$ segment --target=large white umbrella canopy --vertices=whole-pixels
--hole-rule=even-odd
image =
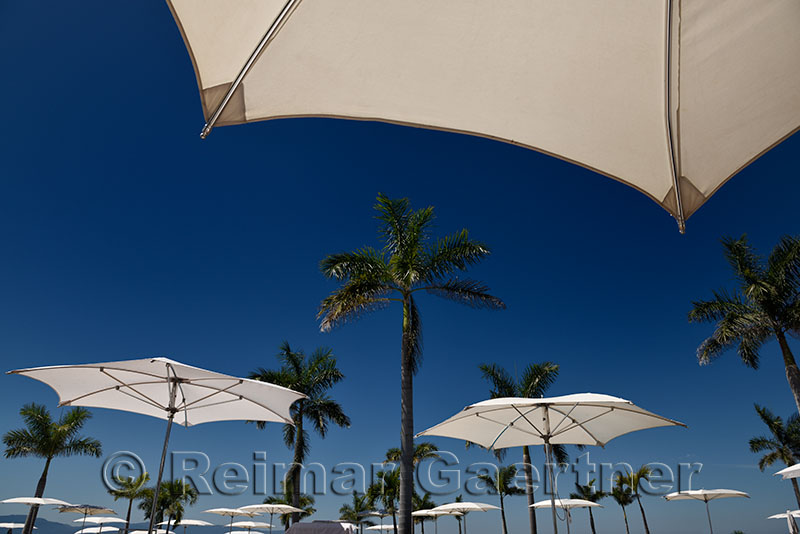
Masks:
[[[789,467],[783,469],[775,473],[775,476],[781,476],[785,480],[793,478],[796,478],[800,477],[800,464],[796,464]]]
[[[30,506],[37,505],[37,506],[44,505],[63,505],[70,506],[70,504],[62,500],[52,498],[38,497],[14,497],[16,498],[11,498],[0,501],[0,503],[7,504],[22,504]]]
[[[498,507],[490,504],[477,502],[454,502],[441,505],[430,510],[449,513],[451,514],[455,512],[464,516],[464,534],[467,534],[467,526],[466,515],[470,512],[483,512],[500,509]]]
[[[272,525],[270,523],[258,521],[238,521],[232,523],[232,526],[238,528],[242,528],[250,530],[256,528],[271,528]]]
[[[82,522],[82,528],[84,527],[86,522],[97,523],[96,521],[87,521],[88,517],[86,516],[98,516],[102,514],[115,514],[116,512],[112,509],[97,505],[85,504],[69,504],[60,506],[58,509],[60,513],[76,513],[83,514],[82,518],[72,521],[74,522]]]
[[[175,534],[175,532],[170,530],[160,529],[154,529],[151,534]],[[130,532],[128,533],[130,534],[148,534],[148,530],[135,530]]]
[[[263,503],[261,504],[248,505],[240,508],[242,510],[250,511],[258,514],[263,513],[268,513],[270,516],[270,532],[272,532],[272,528],[273,518],[275,514],[284,515],[291,513],[301,513],[305,510],[288,505],[282,504]]]
[[[697,490],[688,490],[680,492],[676,492],[665,495],[664,498],[669,501],[688,500],[696,500],[705,502],[710,531],[713,534],[713,527],[711,519],[710,510],[708,505],[709,501],[724,498],[749,498],[750,496],[746,493],[738,490],[722,489],[713,489],[709,490],[703,489]]]
[[[334,2],[267,0],[256,2],[168,0],[194,66],[206,123],[204,137],[216,126],[279,118],[312,116],[373,120],[472,134],[534,149],[582,165],[638,189],[674,215],[681,224],[729,178],[800,127],[800,42],[796,30],[800,22],[800,4],[795,0],[649,0],[561,1],[541,0],[447,0],[432,2],[421,0],[341,0]]]
[[[0,529],[13,529],[24,528],[25,524],[23,523],[4,522],[0,522]],[[37,529],[35,526],[32,528]]]
[[[97,527],[90,527],[84,528],[76,532],[75,534],[98,534],[110,532],[115,532],[119,531],[119,527],[107,526],[99,526]]]
[[[80,518],[73,520],[73,522],[83,522],[95,524],[100,524],[123,523],[127,522],[124,519],[116,517],[98,516],[88,517],[84,519]]]
[[[251,420],[292,424],[290,405],[304,395],[283,387],[258,381],[235,377],[187,365],[165,358],[142,359],[88,364],[51,366],[17,370],[8,372],[34,378],[52,387],[59,396],[59,406],[80,406],[115,409],[157,417],[168,421],[161,459],[153,497],[154,508],[158,498],[172,423],[177,414],[179,423],[188,426],[209,422],[231,420]],[[155,518],[155,513],[150,518],[149,533],[153,530]]]
[[[555,479],[550,458],[552,445],[559,444],[592,445],[603,446],[616,437],[639,430],[667,426],[686,425],[647,411],[624,399],[602,394],[582,393],[546,398],[520,398],[512,397],[489,399],[466,407],[460,412],[440,423],[420,433],[416,436],[444,436],[476,443],[488,449],[498,449],[529,445],[544,445],[548,459],[549,473],[553,489],[551,500],[554,532],[558,532],[555,505]]]
[[[434,521],[435,534],[438,534],[438,517],[443,515],[458,516],[464,515],[462,512],[444,510],[428,509],[425,510],[420,510],[412,512],[412,517],[432,517]]]
[[[366,527],[366,530],[382,530],[380,531],[386,530],[384,531],[394,530],[394,526],[392,525],[376,525],[372,526]]]
[[[785,519],[787,522],[788,530],[789,534],[800,534],[800,530],[797,525],[794,518],[800,517],[800,510],[791,511],[787,510],[785,513],[777,514],[768,517],[768,519]]]
[[[184,518],[177,522],[171,523],[167,521],[158,522],[158,526],[165,526],[169,523],[172,527],[182,526],[185,534],[186,530],[188,526],[213,526],[213,524],[209,522],[201,520],[193,519],[186,519]]]
[[[230,517],[229,531],[231,531],[233,523],[233,518],[239,516],[253,517],[261,514],[260,512],[253,510],[246,510],[242,508],[222,508],[217,508],[206,510],[205,509],[204,513],[210,513],[223,516]]]
[[[552,507],[557,508],[561,508],[565,510],[567,514],[566,521],[568,534],[570,531],[570,526],[571,520],[570,509],[579,508],[602,507],[600,504],[590,501],[582,499],[556,499],[554,500],[545,500],[534,503],[530,507],[539,509],[540,508],[548,508]]]

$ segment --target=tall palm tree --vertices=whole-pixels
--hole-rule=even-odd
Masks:
[[[478,479],[484,482],[492,493],[498,494],[500,503],[502,534],[508,534],[504,504],[505,497],[516,495],[521,495],[526,492],[514,484],[514,479],[517,473],[517,467],[513,464],[508,466],[499,466],[494,476],[483,474],[478,474]]]
[[[760,418],[769,429],[772,437],[760,436],[750,439],[749,443],[750,451],[755,453],[766,452],[759,460],[758,465],[761,471],[779,461],[788,466],[794,465],[800,461],[800,417],[796,414],[791,415],[784,424],[782,418],[775,415],[767,409],[756,404],[755,409]],[[792,478],[791,482],[797,502],[800,509],[800,491],[796,478]]]
[[[376,481],[371,484],[367,489],[367,495],[369,499],[370,506],[374,507],[376,503],[380,503],[384,510],[392,515],[394,529],[394,533],[397,534],[398,528],[397,514],[400,491],[400,473],[398,469],[380,471],[376,473]]]
[[[198,497],[198,493],[194,486],[186,483],[181,478],[169,481],[163,481],[160,487],[155,518],[156,522],[163,522],[166,516],[167,524],[164,529],[169,531],[171,525],[180,521],[183,517],[185,506],[190,506],[196,504]],[[138,508],[144,512],[145,519],[149,520],[152,514],[153,494],[155,488],[149,487],[143,489]]]
[[[370,520],[365,520],[363,514],[371,510],[368,496],[365,494],[361,494],[356,491],[353,491],[352,496],[352,503],[342,505],[339,510],[340,518],[342,520],[346,520],[358,525],[360,532],[363,532],[363,524],[372,524]]]
[[[267,497],[264,501],[265,504],[282,504],[296,506],[304,511],[296,514],[301,518],[308,517],[317,511],[314,507],[315,501],[314,497],[308,494],[303,493],[299,494],[298,505],[293,504],[295,502],[295,496],[286,491],[286,486],[282,482],[282,494],[280,495]],[[281,515],[281,521],[284,528],[289,528],[290,518],[292,523],[296,521],[288,515]]]
[[[611,496],[622,509],[625,526],[626,530],[626,534],[630,534],[630,531],[625,508],[634,502],[634,498],[630,488],[624,485],[623,477],[619,476],[615,479],[615,483],[610,494]]]
[[[429,492],[425,492],[421,497],[417,492],[414,492],[412,501],[413,511],[425,510],[429,510],[437,506],[433,500]],[[424,527],[425,521],[430,520],[430,516],[420,516],[413,519],[421,525],[421,534],[424,534]]]
[[[558,377],[559,365],[551,362],[529,364],[525,369],[520,379],[515,379],[509,372],[495,364],[481,364],[479,368],[483,376],[491,385],[491,398],[508,397],[522,397],[535,398],[542,397]],[[528,446],[523,446],[523,468],[526,484],[525,492],[527,496],[529,521],[531,534],[537,534],[538,530],[535,509],[531,507],[535,503],[530,451]],[[564,463],[568,461],[565,450],[562,446],[554,446],[554,455],[557,463]]]
[[[800,239],[785,235],[774,248],[765,263],[755,252],[744,236],[738,239],[726,238],[722,240],[725,255],[739,285],[733,293],[723,290],[715,292],[712,300],[694,302],[688,317],[692,322],[716,322],[716,331],[698,347],[697,354],[700,364],[706,364],[726,350],[737,345],[738,354],[745,365],[757,370],[759,365],[760,349],[767,340],[774,338],[778,341],[783,357],[786,375],[799,413],[800,409],[800,371],[787,341],[788,336],[800,334]]]
[[[45,459],[44,468],[36,488],[35,497],[42,497],[45,489],[48,473],[52,460],[57,457],[66,457],[76,455],[85,455],[97,457],[102,456],[102,447],[100,442],[93,438],[81,436],[79,432],[91,417],[91,413],[86,409],[78,407],[63,411],[58,420],[54,420],[45,406],[31,403],[23,406],[19,412],[25,424],[25,428],[11,430],[3,436],[6,458],[36,457]],[[38,512],[38,505],[30,508],[22,534],[31,534]]]
[[[482,282],[458,278],[456,274],[463,272],[489,255],[489,249],[483,244],[470,238],[466,229],[431,242],[430,236],[434,213],[432,206],[413,211],[408,199],[391,199],[379,193],[376,206],[383,245],[382,251],[367,247],[355,251],[330,255],[320,263],[323,275],[341,282],[341,286],[322,301],[319,316],[323,332],[363,314],[397,303],[402,306],[401,377],[401,456],[400,466],[401,486],[399,501],[401,534],[413,534],[411,517],[413,484],[413,376],[419,367],[422,353],[422,335],[421,318],[415,297],[418,292],[422,291],[477,308],[500,309],[505,307],[502,300],[489,294],[489,290]]]
[[[594,485],[597,479],[593,479],[589,481],[588,485],[580,485],[576,483],[577,492],[570,493],[570,498],[577,499],[581,499],[592,502],[597,502],[602,499],[608,497],[609,493],[599,490],[595,490]],[[588,509],[592,534],[597,534],[591,506]]]
[[[115,477],[114,481],[116,487],[108,489],[109,494],[114,497],[114,500],[124,499],[128,500],[128,504],[125,527],[122,534],[126,534],[130,529],[130,520],[133,502],[144,498],[146,491],[145,485],[149,480],[149,474],[145,472],[137,477],[129,477],[125,478],[119,477]]]
[[[417,465],[424,460],[429,459],[440,458],[438,446],[429,442],[420,442],[415,445],[412,461],[413,465]],[[400,448],[392,448],[388,449],[384,463],[399,462],[401,458],[401,452]]]
[[[621,477],[621,484],[628,487],[639,506],[646,534],[650,534],[649,528],[643,506],[641,502],[640,490],[640,483],[642,480],[649,481],[652,471],[647,465],[642,465],[639,469]]]
[[[284,424],[284,441],[287,447],[294,450],[293,463],[286,477],[291,484],[292,506],[300,508],[300,471],[310,449],[309,434],[304,425],[307,420],[322,438],[326,436],[330,422],[341,427],[350,427],[350,419],[344,412],[340,404],[328,396],[328,391],[345,377],[338,368],[336,359],[329,348],[318,348],[309,357],[302,351],[294,351],[285,340],[280,347],[278,358],[282,364],[281,369],[273,370],[261,368],[250,374],[250,378],[283,386],[305,394],[307,397],[296,401],[290,409],[294,425]],[[301,513],[292,513],[292,523],[299,521]],[[265,422],[258,422],[259,428],[265,428]]]

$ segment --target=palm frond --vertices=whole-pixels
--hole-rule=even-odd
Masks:
[[[490,393],[492,398],[511,397],[517,396],[517,385],[513,377],[503,368],[496,364],[480,364],[479,368],[482,374],[483,378],[490,382],[492,389]]]
[[[425,281],[431,282],[449,275],[456,271],[463,271],[476,264],[491,253],[489,249],[485,244],[478,241],[469,239],[468,230],[464,229],[459,232],[440,238],[430,249],[426,251],[422,266]]]
[[[320,269],[326,277],[338,280],[344,280],[358,278],[365,278],[385,281],[391,279],[387,261],[382,253],[370,247],[365,247],[354,252],[339,253],[330,255],[323,259],[320,264]]]
[[[475,308],[494,309],[505,309],[505,305],[501,299],[490,294],[487,286],[480,282],[467,279],[463,280],[457,279],[450,279],[450,280],[435,282],[423,287],[428,293]]]
[[[329,332],[333,327],[348,321],[356,319],[365,313],[385,308],[390,302],[385,297],[394,289],[378,281],[362,279],[357,279],[348,282],[323,300],[317,318],[321,319],[320,330]]]
[[[524,371],[519,384],[521,396],[533,398],[544,396],[546,392],[555,382],[558,377],[560,367],[555,362],[549,362],[533,363],[528,365]]]
[[[752,247],[748,242],[746,234],[737,239],[729,237],[725,237],[721,240],[723,247],[725,256],[735,274],[741,281],[743,286],[747,287],[752,285],[763,278],[764,272],[761,266],[762,259],[755,252]]]

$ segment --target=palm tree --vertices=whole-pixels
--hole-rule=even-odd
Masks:
[[[602,499],[608,497],[609,493],[599,490],[595,490],[594,485],[597,480],[593,479],[589,481],[588,485],[580,485],[576,483],[577,491],[570,494],[570,498],[577,499],[581,499],[592,502],[597,502]],[[592,534],[597,534],[591,506],[588,509]]]
[[[440,458],[438,446],[429,442],[420,442],[415,445],[412,461],[414,466],[427,459]],[[391,448],[387,450],[385,462],[383,463],[390,463],[399,462],[401,458],[401,450],[398,448]]]
[[[127,534],[130,528],[130,520],[133,502],[144,498],[146,491],[145,485],[149,480],[149,474],[145,472],[137,477],[129,477],[125,478],[119,477],[114,477],[115,488],[108,489],[109,494],[113,496],[115,501],[119,499],[124,499],[128,500],[128,507],[126,517],[126,523],[122,534]]]
[[[776,338],[781,348],[787,379],[795,400],[797,408],[800,413],[800,371],[787,341],[787,336],[800,334],[800,238],[784,236],[774,248],[765,263],[755,252],[744,236],[738,239],[726,238],[722,240],[725,255],[734,273],[739,287],[732,293],[723,290],[715,292],[712,300],[694,302],[688,320],[695,322],[716,322],[716,331],[698,347],[697,354],[700,364],[707,364],[726,350],[736,345],[740,357],[744,364],[754,369],[758,369],[760,348],[770,338]]]
[[[190,506],[196,504],[198,497],[198,493],[194,486],[186,483],[181,478],[170,481],[162,481],[159,491],[157,509],[155,513],[155,522],[163,522],[165,515],[167,523],[164,530],[169,531],[171,525],[180,521],[183,517],[185,506]],[[153,494],[156,488],[144,488],[137,507],[144,512],[145,519],[149,520],[152,514]]]
[[[376,503],[380,503],[384,510],[392,515],[394,530],[395,534],[397,534],[398,528],[397,514],[400,491],[400,473],[398,469],[392,469],[376,472],[376,480],[367,489],[370,506],[373,507]]]
[[[315,500],[313,496],[303,493],[299,494],[299,499],[295,500],[295,495],[287,493],[285,485],[282,482],[282,494],[279,496],[269,496],[264,501],[265,504],[282,504],[296,506],[304,511],[301,513],[292,514],[291,521],[292,523],[296,522],[293,516],[298,514],[300,519],[307,517],[316,512],[316,509],[314,508]],[[290,519],[290,515],[281,515],[281,521],[285,529],[289,527]],[[297,505],[293,504],[295,502],[299,503]]]
[[[269,370],[261,368],[250,374],[250,378],[283,386],[305,394],[306,398],[296,401],[291,408],[293,424],[284,425],[284,441],[287,447],[294,450],[293,462],[286,479],[291,483],[292,506],[300,508],[300,472],[310,448],[308,431],[304,427],[304,423],[308,420],[320,436],[324,438],[331,422],[341,427],[350,427],[350,419],[344,413],[340,404],[328,396],[328,391],[344,377],[331,350],[327,348],[318,348],[310,356],[306,356],[303,351],[293,351],[286,340],[281,344],[278,357],[282,364],[279,370]],[[301,513],[292,513],[292,523],[299,521]],[[259,428],[265,428],[265,422],[258,422]]]
[[[425,510],[429,510],[436,507],[436,503],[432,499],[430,493],[426,492],[421,496],[416,492],[414,492],[412,501],[413,511]],[[424,522],[431,519],[429,516],[420,516],[413,519],[421,525],[421,534],[424,534]]]
[[[365,494],[360,494],[356,491],[353,491],[352,498],[352,504],[345,504],[340,507],[339,512],[341,520],[349,521],[355,524],[359,525],[359,530],[363,533],[363,524],[372,524],[370,520],[365,520],[363,514],[371,509],[368,496]]]
[[[45,489],[49,467],[55,457],[67,457],[75,455],[87,455],[97,457],[102,456],[102,447],[100,442],[93,438],[80,436],[79,432],[87,421],[92,417],[88,410],[78,407],[64,411],[58,420],[54,421],[49,411],[42,405],[31,403],[23,406],[19,412],[25,424],[25,428],[8,431],[3,437],[3,442],[6,447],[5,458],[36,457],[45,459],[45,465],[36,488],[35,497],[42,497]],[[31,534],[38,512],[38,506],[34,505],[30,508],[22,534]]]
[[[649,528],[641,501],[641,497],[639,491],[641,480],[649,481],[652,471],[647,465],[642,465],[637,471],[633,471],[627,475],[621,477],[621,484],[628,487],[639,506],[646,534],[650,534]]]
[[[795,465],[800,457],[800,417],[796,414],[791,415],[784,424],[782,418],[775,415],[767,409],[756,404],[755,409],[761,419],[768,428],[772,437],[762,436],[751,438],[749,442],[750,451],[755,453],[766,452],[760,459],[758,465],[761,471],[779,461],[788,466]],[[792,478],[791,482],[797,502],[800,509],[800,491],[796,478]]]
[[[525,494],[524,490],[514,485],[514,481],[517,471],[516,465],[499,466],[494,476],[483,474],[478,474],[478,479],[484,482],[491,492],[499,495],[501,514],[501,518],[502,534],[507,534],[508,532],[505,514],[504,501],[505,497]]]
[[[508,397],[522,397],[535,398],[542,397],[558,377],[559,365],[551,362],[529,364],[518,381],[504,369],[494,364],[483,364],[479,366],[483,376],[492,386],[491,398]],[[530,451],[528,446],[523,446],[523,468],[526,484],[525,490],[527,497],[529,518],[531,534],[537,534],[538,530],[535,509],[530,506],[535,503]],[[568,460],[565,449],[561,446],[554,446],[553,451],[557,463],[566,463]]]
[[[611,496],[622,509],[625,526],[626,530],[626,534],[630,534],[630,531],[625,507],[633,503],[634,499],[630,488],[623,485],[623,477],[619,476],[616,479],[615,484],[610,494]]]

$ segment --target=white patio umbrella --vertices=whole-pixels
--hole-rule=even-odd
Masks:
[[[438,517],[444,515],[456,516],[460,516],[464,515],[460,512],[452,511],[444,511],[432,509],[428,509],[426,510],[420,510],[412,512],[412,517],[432,517],[434,521],[435,534],[438,534]]]
[[[485,503],[473,502],[454,502],[441,505],[434,508],[431,510],[442,512],[446,512],[451,513],[456,512],[463,515],[464,523],[464,534],[467,534],[467,514],[471,512],[484,512],[492,510],[498,510],[499,507]]]
[[[154,529],[151,534],[175,534],[175,532],[170,530],[160,529]],[[129,532],[129,534],[148,534],[148,530],[137,530]]]
[[[230,533],[228,534],[263,534],[263,533],[249,529],[245,530],[240,530],[230,531]]]
[[[281,504],[262,503],[262,504],[247,505],[240,508],[242,510],[254,512],[258,514],[265,513],[270,515],[270,521],[269,523],[270,533],[272,532],[272,528],[273,519],[275,514],[282,515],[293,513],[300,513],[304,512],[303,510],[289,505]]]
[[[58,406],[78,406],[114,409],[148,415],[168,420],[153,500],[153,509],[156,508],[173,419],[179,413],[179,421],[186,427],[207,422],[231,420],[252,420],[293,424],[289,409],[292,403],[305,395],[276,385],[231,376],[187,365],[165,358],[149,358],[144,359],[77,365],[64,365],[15,370],[8,373],[27,376],[43,382],[57,391],[60,401]],[[151,514],[148,532],[152,532],[156,514]]]
[[[119,527],[107,526],[99,526],[95,527],[90,527],[84,528],[74,533],[76,534],[96,534],[116,532],[119,531]]]
[[[800,40],[796,39],[800,8],[796,0],[653,0],[642,2],[622,0],[552,2],[543,0],[448,0],[433,2],[422,0],[342,0],[334,2],[283,0],[251,2],[167,0],[194,65],[206,124],[201,135],[205,138],[213,127],[279,118],[312,116],[372,120],[471,134],[523,146],[573,162],[636,188],[670,212],[680,225],[733,175],[800,127]]]
[[[245,529],[248,531],[258,528],[272,528],[272,524],[266,522],[254,521],[239,521],[231,523],[231,526],[237,528]]]
[[[366,530],[388,531],[394,530],[394,526],[392,525],[373,525],[375,526],[370,526],[365,529]]]
[[[599,504],[591,501],[580,499],[555,499],[554,501],[546,500],[537,502],[529,506],[533,508],[549,508],[551,507],[564,509],[566,513],[567,532],[570,532],[571,515],[569,510],[576,508],[603,507]]]
[[[78,513],[83,515],[83,518],[72,522],[82,522],[82,529],[84,528],[87,521],[87,516],[97,516],[103,514],[116,514],[114,510],[99,505],[83,504],[66,504],[58,507],[59,513]]]
[[[565,444],[603,446],[614,438],[634,431],[664,426],[685,425],[647,411],[624,399],[603,394],[583,393],[547,398],[499,398],[487,400],[465,407],[461,412],[417,435],[450,437],[476,443],[488,449],[497,449],[527,445],[544,445],[546,454],[551,485],[551,503],[554,532],[558,533],[555,500],[557,489],[553,472],[552,445]]]
[[[213,526],[213,524],[209,522],[201,520],[193,519],[186,519],[184,518],[172,526],[182,526],[185,534],[188,526]],[[169,521],[163,521],[159,523],[158,522],[158,526],[166,526]]]
[[[37,508],[43,505],[70,505],[67,502],[59,499],[42,497],[14,497],[16,498],[11,498],[0,501],[0,503],[7,504],[21,504]],[[31,519],[31,515],[29,511],[28,519]],[[34,528],[35,528],[35,525],[30,525]]]
[[[787,510],[785,513],[777,514],[768,517],[768,519],[786,519],[788,528],[789,534],[800,534],[800,530],[797,525],[795,521],[795,517],[800,517],[800,510],[791,511]]]
[[[671,493],[664,496],[667,501],[688,500],[696,500],[705,502],[709,526],[711,534],[713,534],[713,529],[708,501],[725,498],[747,498],[751,497],[747,493],[736,490],[724,489],[714,489],[710,490],[702,489],[698,490],[690,490]]]
[[[210,513],[227,517],[231,518],[230,519],[229,531],[232,531],[233,525],[233,518],[239,516],[253,517],[261,514],[257,511],[249,510],[245,510],[241,508],[226,508],[218,508],[206,510],[205,509],[204,513]]]
[[[91,517],[88,517],[84,519],[80,518],[73,520],[73,522],[83,522],[95,524],[99,525],[117,523],[124,523],[126,522],[123,518],[104,516],[95,516]]]
[[[15,529],[24,528],[25,524],[23,523],[4,522],[0,522],[0,529]],[[37,529],[37,526],[32,528]]]
[[[781,476],[783,480],[791,479],[800,477],[800,464],[796,464],[789,467],[783,469],[775,473],[775,476]]]

